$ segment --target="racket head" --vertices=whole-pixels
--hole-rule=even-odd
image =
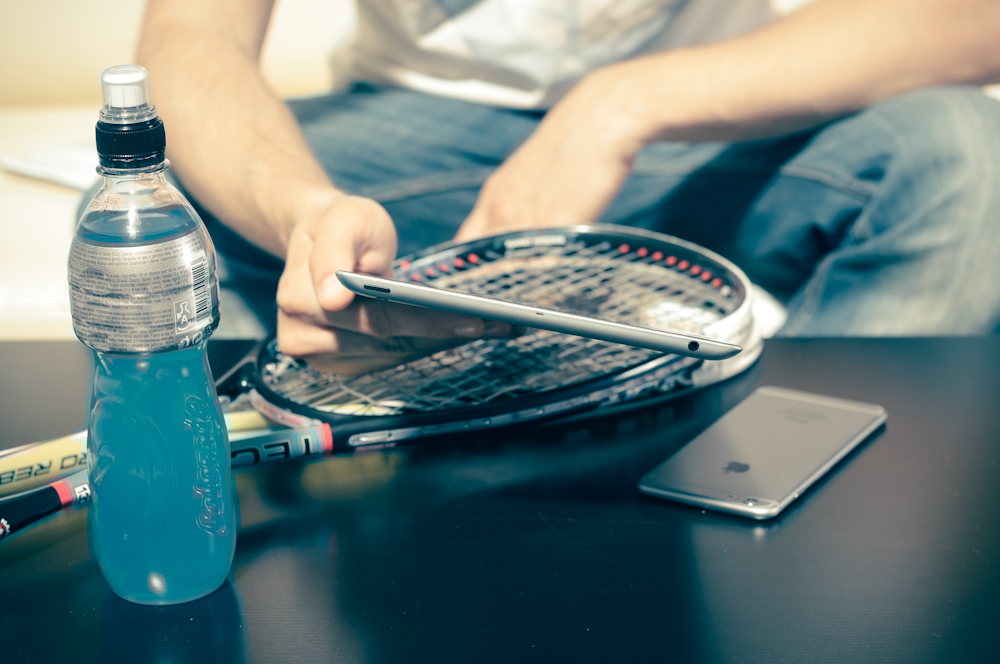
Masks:
[[[658,233],[616,226],[591,225],[507,233],[470,242],[441,244],[397,261],[394,277],[400,279],[651,327],[680,330],[739,344],[745,351],[728,360],[710,362],[540,330],[511,339],[477,340],[399,365],[351,378],[320,373],[304,361],[281,354],[272,336],[218,381],[220,395],[253,389],[263,401],[290,414],[331,424],[336,452],[391,446],[401,441],[528,423],[633,400],[649,394],[684,393],[723,380],[748,368],[759,356],[762,345],[751,311],[751,285],[744,274],[726,259],[691,243]]]

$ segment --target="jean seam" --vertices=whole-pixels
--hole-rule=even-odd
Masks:
[[[795,336],[810,322],[815,315],[820,299],[820,289],[818,285],[823,283],[823,280],[832,268],[834,261],[832,256],[828,254],[809,278],[806,290],[802,296],[802,301],[782,327],[780,331],[780,336]]]
[[[492,166],[430,175],[377,186],[359,188],[355,193],[375,200],[381,203],[397,201],[433,193],[437,193],[457,189],[465,189],[481,186],[494,170]]]
[[[863,180],[835,175],[815,168],[785,165],[775,171],[760,167],[733,164],[725,165],[713,165],[689,168],[674,163],[654,166],[647,165],[633,169],[633,174],[642,176],[671,175],[686,175],[692,177],[721,174],[738,175],[759,174],[773,172],[778,176],[809,180],[823,184],[867,203],[877,194],[877,186]]]
[[[849,232],[849,236],[854,244],[859,244],[870,239],[876,234],[871,225],[871,213],[875,206],[866,206],[852,226]],[[899,137],[890,125],[888,127],[886,122],[877,116],[870,117],[870,121],[886,130],[885,133],[892,139],[892,154],[898,158],[903,152]],[[871,198],[874,200],[875,196]]]

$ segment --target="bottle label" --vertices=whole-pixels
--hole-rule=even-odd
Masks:
[[[219,301],[214,252],[207,246],[199,233],[192,232],[182,237],[160,243],[138,246],[97,245],[77,241],[71,248],[69,263],[71,310],[75,332],[83,343],[97,351],[125,353],[150,353],[180,349],[197,344],[209,336],[218,324]]]

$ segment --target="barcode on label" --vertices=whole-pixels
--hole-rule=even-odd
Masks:
[[[173,302],[175,334],[182,337],[178,343],[182,349],[191,344],[200,342],[202,338],[201,330],[213,323],[212,295],[210,286],[207,256],[203,250],[191,256],[190,269],[191,286],[186,296]]]
[[[203,252],[191,265],[192,279],[192,285],[194,298],[195,318],[196,326],[200,328],[203,321],[211,318],[211,293],[209,289],[207,263],[206,257]]]

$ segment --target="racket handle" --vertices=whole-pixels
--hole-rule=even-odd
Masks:
[[[329,424],[323,423],[315,426],[281,430],[261,435],[234,435],[231,444],[231,467],[236,472],[256,469],[267,464],[293,460],[321,459],[333,453],[332,431]],[[84,470],[41,487],[4,498],[0,498],[0,542],[52,513],[69,505],[78,505],[88,501],[91,494],[87,471]]]
[[[80,431],[73,434],[52,440],[25,445],[16,448],[0,451],[0,495],[23,492],[38,486],[46,485],[62,475],[86,468],[86,431]]]
[[[48,483],[53,477],[71,472],[77,467],[86,468],[87,431],[83,430],[67,436],[0,451],[0,496],[23,492]],[[257,411],[239,411],[225,414],[227,429],[231,435],[271,428],[271,422]]]
[[[75,505],[87,502],[90,497],[90,488],[85,470],[65,478],[62,478],[43,487],[11,497],[0,499],[0,541],[11,537],[48,515],[70,505]]]
[[[266,464],[295,460],[318,460],[330,455],[333,450],[333,440],[331,427],[326,422],[318,425],[285,429],[262,435],[255,435],[247,437],[235,436],[230,441],[232,471],[239,472],[255,469]]]

